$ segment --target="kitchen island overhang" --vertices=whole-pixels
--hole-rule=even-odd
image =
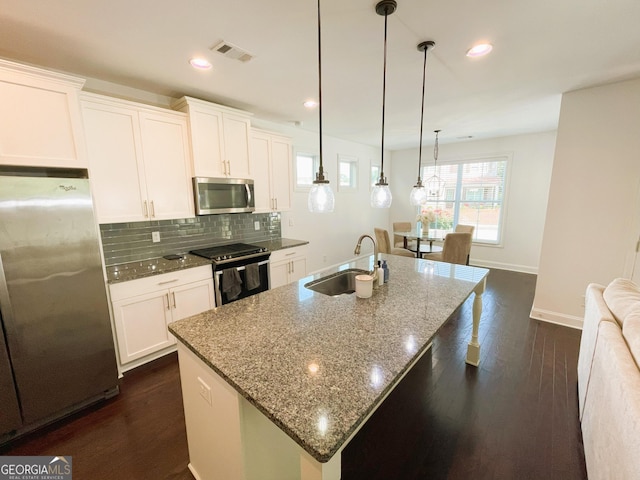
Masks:
[[[353,295],[328,296],[305,289],[304,284],[315,278],[348,268],[371,268],[373,257],[363,257],[318,275],[170,324],[170,330],[177,337],[190,457],[190,468],[196,477],[205,480],[219,478],[319,478],[340,478],[340,453],[348,441],[426,350],[434,336],[455,310],[475,291],[473,332],[466,362],[477,365],[479,360],[478,327],[481,311],[481,298],[488,270],[480,268],[387,255],[386,259],[391,272],[390,282],[376,290],[371,298],[361,299]],[[283,452],[282,459],[272,455],[275,450]]]

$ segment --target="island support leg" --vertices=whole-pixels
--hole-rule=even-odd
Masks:
[[[471,340],[468,345],[466,363],[477,367],[480,362],[480,345],[478,341],[479,325],[482,312],[482,296],[484,292],[486,284],[486,276],[474,289],[475,296],[473,306],[473,323]]]

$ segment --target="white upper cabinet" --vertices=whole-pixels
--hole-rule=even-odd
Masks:
[[[200,177],[221,177],[250,178],[250,114],[248,113],[189,97],[183,97],[173,104],[173,108],[188,114],[190,131],[191,149],[194,175]]]
[[[185,116],[176,116],[174,112],[166,112],[159,113],[143,111],[139,113],[147,194],[150,207],[150,217],[157,220],[194,217],[194,203],[192,193],[191,176],[188,147],[188,128]]]
[[[0,164],[27,166],[43,166],[73,168],[86,168],[87,164],[78,95],[84,83],[81,79],[7,61],[0,59],[0,105],[3,113],[0,117]]]
[[[177,112],[92,94],[82,93],[81,101],[89,160],[89,167],[95,203],[96,215],[99,223],[114,223],[194,217],[188,144],[188,130],[186,116]]]
[[[279,211],[285,211],[291,209],[291,191],[292,187],[291,178],[292,141],[290,138],[264,131],[253,129],[252,134],[251,157],[251,171],[254,181],[256,212]]]

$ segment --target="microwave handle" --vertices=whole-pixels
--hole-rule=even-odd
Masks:
[[[252,200],[252,197],[251,190],[248,183],[247,185],[245,182],[245,189],[247,202],[246,204],[247,206],[251,204]]]

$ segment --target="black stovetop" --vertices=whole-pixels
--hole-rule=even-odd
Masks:
[[[231,244],[220,245],[194,250],[189,253],[206,258],[210,260],[217,261],[241,258],[247,256],[252,256],[256,254],[267,252],[267,248],[261,247],[254,245],[242,243],[235,243]]]

